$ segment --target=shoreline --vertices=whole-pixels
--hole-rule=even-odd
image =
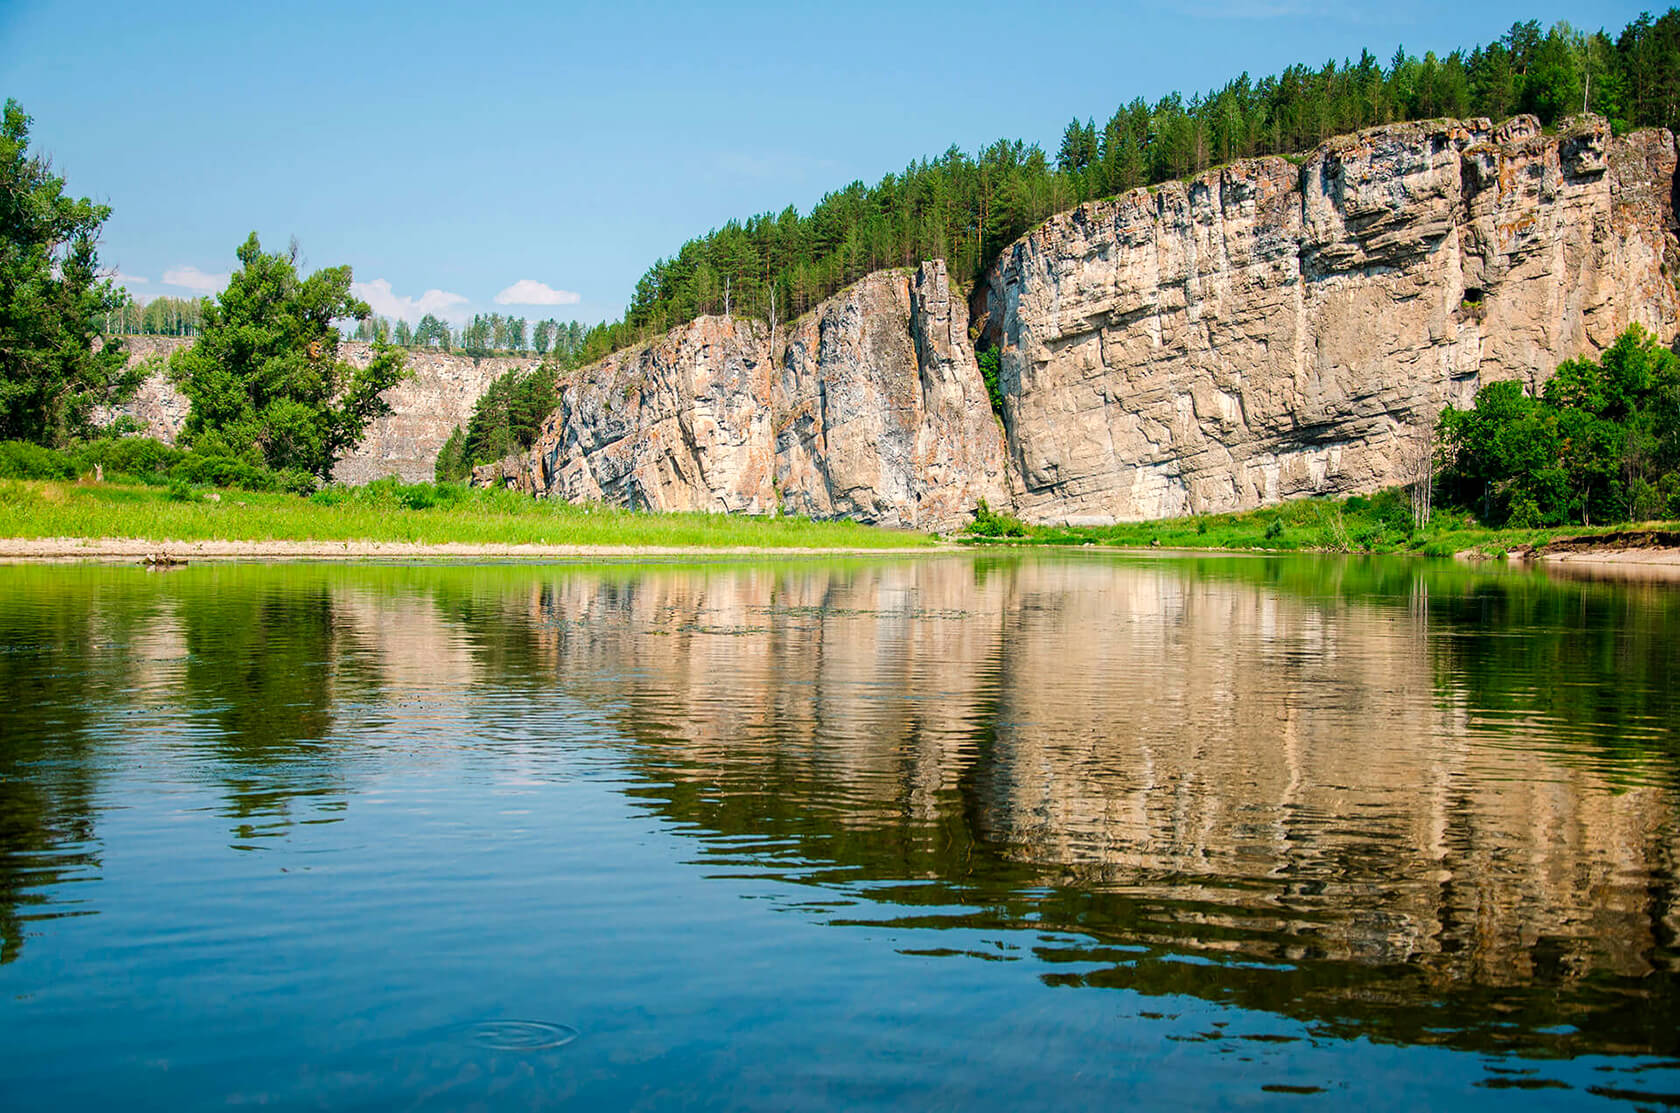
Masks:
[[[575,562],[601,560],[736,558],[893,557],[940,555],[1002,549],[1020,552],[1188,556],[1349,555],[1307,550],[1272,550],[1249,548],[1172,548],[1104,545],[994,545],[949,542],[915,547],[700,546],[604,545],[452,542],[241,540],[166,541],[126,538],[11,538],[0,538],[0,563],[133,563],[167,567],[196,561],[285,560],[329,561],[498,560]],[[1558,551],[1547,551],[1549,546],[1492,557],[1470,549],[1455,556],[1460,562],[1522,564],[1558,569],[1637,570],[1665,577],[1680,578],[1680,547],[1582,544],[1590,538],[1573,538]],[[1399,552],[1373,555],[1410,556]]]
[[[199,561],[278,560],[361,561],[435,559],[491,559],[575,561],[609,559],[735,557],[774,558],[893,556],[945,554],[961,550],[953,545],[888,548],[847,547],[685,546],[590,545],[347,541],[227,540],[165,541],[119,538],[0,538],[0,563],[63,563],[68,562],[137,563],[165,566]]]

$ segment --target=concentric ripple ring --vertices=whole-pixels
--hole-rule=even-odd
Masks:
[[[494,1020],[477,1023],[472,1030],[474,1043],[491,1050],[521,1052],[546,1050],[561,1047],[574,1041],[580,1034],[578,1030],[567,1025],[545,1022],[521,1020]]]

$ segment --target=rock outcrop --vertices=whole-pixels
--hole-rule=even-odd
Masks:
[[[999,350],[1004,428],[993,416],[970,336],[970,303],[953,295],[943,262],[870,275],[787,326],[708,316],[572,373],[530,453],[478,469],[473,480],[550,497],[662,510],[805,514],[941,532],[965,525],[981,499],[1035,522],[1096,523],[1246,509],[1298,495],[1364,492],[1413,480],[1428,457],[1432,427],[1444,404],[1466,405],[1485,382],[1518,378],[1536,387],[1563,359],[1599,352],[1632,322],[1671,342],[1680,328],[1675,137],[1657,129],[1614,138],[1604,121],[1584,116],[1549,134],[1526,115],[1503,123],[1441,120],[1381,127],[1331,141],[1300,161],[1260,157],[1084,206],[1052,218],[1007,248],[972,297],[982,342]],[[390,474],[429,479],[437,450],[495,376],[531,360],[481,359],[421,351],[410,358],[417,375],[388,393],[393,409],[334,475],[350,483]],[[186,410],[159,379],[128,409],[168,440]],[[345,344],[347,359],[367,360],[367,345]]]
[[[1538,383],[1564,359],[1599,351],[1631,322],[1673,339],[1680,310],[1674,279],[1680,268],[1674,233],[1675,144],[1664,130],[1613,139],[1605,122],[1585,117],[1548,136],[1531,116],[1504,123],[1436,121],[1378,128],[1329,142],[1299,166],[1280,158],[1257,158],[1055,216],[1004,252],[982,292],[988,338],[999,346],[1016,509],[1027,520],[1094,523],[1251,508],[1295,495],[1352,493],[1410,481],[1443,404],[1466,405],[1483,382],[1515,378]]]
[[[409,349],[406,362],[414,375],[383,394],[393,412],[368,424],[363,441],[336,466],[333,479],[341,483],[359,484],[394,475],[408,482],[431,481],[438,451],[456,426],[467,424],[476,401],[492,381],[511,369],[526,370],[539,362],[532,356],[477,357],[428,349]],[[101,424],[126,416],[139,420],[145,434],[172,444],[185,423],[190,404],[165,374],[170,355],[193,342],[187,337],[125,336],[130,366],[151,360],[157,367],[128,404],[95,416]],[[372,357],[372,345],[350,340],[340,344],[340,356],[355,367],[365,367]]]
[[[437,454],[453,430],[468,423],[477,400],[494,380],[511,370],[526,371],[540,364],[537,356],[471,356],[422,348],[409,350],[406,362],[413,376],[383,393],[392,413],[370,422],[359,445],[336,464],[332,477],[339,483],[360,484],[388,476],[398,476],[406,482],[432,481]],[[365,366],[372,356],[371,344],[352,342],[341,346],[342,357],[355,366]]]
[[[641,509],[759,513],[795,512],[823,518],[846,517],[880,525],[937,530],[956,528],[968,520],[979,498],[1007,503],[1003,441],[970,347],[966,304],[952,295],[943,262],[930,262],[913,271],[877,272],[830,299],[774,337],[760,321],[702,317],[647,345],[615,354],[580,371],[562,387],[559,407],[545,424],[528,460],[529,482],[500,465],[484,481],[515,486],[531,483],[541,493],[573,501],[600,500]]]

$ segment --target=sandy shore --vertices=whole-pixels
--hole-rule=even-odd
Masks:
[[[538,562],[593,560],[684,559],[719,557],[802,558],[824,556],[905,556],[957,551],[957,546],[889,548],[676,547],[378,542],[366,541],[164,541],[111,538],[0,538],[0,562],[83,561],[126,563],[167,563],[250,560],[469,560],[500,559]]]

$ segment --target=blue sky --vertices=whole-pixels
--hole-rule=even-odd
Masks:
[[[435,310],[456,319],[482,309],[590,321],[617,316],[647,264],[727,219],[795,204],[804,212],[825,192],[858,178],[870,182],[920,156],[1017,136],[1053,149],[1070,116],[1105,118],[1120,102],[1212,87],[1245,70],[1259,77],[1296,62],[1355,56],[1366,46],[1386,61],[1398,44],[1419,55],[1495,39],[1517,18],[1616,31],[1643,8],[1638,4],[1363,2],[1202,0],[1180,4],[887,3],[569,4],[481,0],[477,3],[125,3],[0,0],[0,96],[15,97],[34,118],[33,138],[77,192],[112,204],[101,255],[142,296],[201,292],[232,267],[235,247],[254,229],[274,249],[296,236],[308,267],[351,263],[364,296],[387,315]]]

